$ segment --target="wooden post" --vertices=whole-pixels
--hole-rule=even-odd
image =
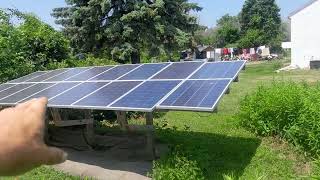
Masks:
[[[95,144],[94,127],[94,121],[92,117],[92,111],[90,110],[85,110],[84,113],[85,113],[84,115],[84,119],[90,120],[86,125],[86,137],[89,145],[94,146]]]
[[[127,131],[128,123],[126,115],[126,112],[124,111],[116,111],[117,118],[117,122],[119,123],[121,129],[125,131],[126,129]]]
[[[150,130],[152,131],[147,131],[146,134],[146,152],[148,156],[152,159],[155,159],[156,154],[155,151],[154,133],[154,130]],[[149,126],[153,126],[153,116],[152,112],[148,112],[150,113],[146,113],[146,125]]]

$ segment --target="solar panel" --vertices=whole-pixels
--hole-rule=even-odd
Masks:
[[[112,66],[106,66],[102,67],[94,67],[75,76],[69,78],[64,81],[86,81],[94,77],[111,69],[112,68],[114,67]]]
[[[50,71],[44,74],[34,78],[26,80],[25,82],[41,82],[53,77],[57,76],[63,73],[64,73],[70,69],[60,69],[56,70]]]
[[[135,111],[151,112],[155,109],[206,111],[213,111],[218,102],[245,64],[245,61],[237,61],[235,62],[219,62],[215,63],[197,62],[173,63],[144,64],[140,65],[124,65],[97,67],[58,69],[59,70],[37,72],[12,81],[9,83],[0,85],[0,105],[13,105],[30,99],[44,96],[50,99],[47,107],[66,108]]]
[[[104,109],[111,103],[141,83],[141,81],[125,81],[121,82],[114,82],[100,89],[78,101],[71,105],[82,107],[88,107]]]
[[[145,64],[141,66],[137,69],[133,71],[125,76],[120,79],[122,80],[144,80],[149,78],[170,64],[168,63],[164,63],[166,64]]]
[[[200,62],[188,62],[186,63],[175,63],[171,65],[163,71],[154,77],[152,78],[155,79],[184,79],[188,77],[191,74],[204,63]]]
[[[35,98],[43,97],[47,97],[49,99],[61,93],[62,93],[67,90],[79,84],[80,83],[57,83],[55,85],[44,90],[42,90],[30,96],[23,100],[27,100]]]
[[[159,109],[171,109],[190,110],[213,111],[214,107],[219,99],[224,94],[232,80],[188,80],[185,82],[175,91],[158,106]]]
[[[4,103],[13,104],[14,104],[38,92],[39,90],[44,89],[45,89],[54,85],[54,83],[44,83],[38,84],[31,83],[27,84],[19,84],[9,89],[0,93],[0,103],[6,104]],[[1,96],[1,93],[7,92],[5,96]]]
[[[110,70],[95,77],[89,80],[114,80],[124,75],[134,69],[138,67],[140,65],[124,65],[122,66],[118,66]]]
[[[219,62],[207,63],[198,70],[191,78],[192,79],[206,79],[225,78],[234,78],[243,67],[245,65],[245,61],[232,61],[228,62]]]
[[[77,101],[86,95],[90,94],[90,93],[95,91],[104,86],[108,84],[108,82],[88,82],[80,84],[79,85],[61,94],[60,95],[49,100],[49,104],[51,105],[58,106],[65,106],[70,105],[75,102]]]
[[[15,86],[15,84],[3,84],[1,85],[0,86],[0,92],[9,88],[13,86]]]
[[[41,75],[48,73],[47,71],[37,71],[39,72],[35,72],[33,73],[19,78],[11,81],[8,83],[17,83],[24,82],[31,79],[38,77]]]
[[[115,109],[119,109],[119,110],[123,109],[132,110],[130,111],[136,110],[143,109],[147,111],[152,111],[155,107],[156,104],[168,93],[182,81],[147,81],[119,100],[110,106],[111,107]]]
[[[59,81],[63,81],[74,76],[86,71],[91,68],[72,68],[74,69],[70,69],[64,73],[61,74],[57,76],[55,76],[45,80],[45,82]]]

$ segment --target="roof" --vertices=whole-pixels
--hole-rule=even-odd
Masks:
[[[289,14],[289,18],[290,18],[300,12],[306,8],[310,6],[319,0],[311,0],[311,1],[307,3],[303,6],[293,12]]]

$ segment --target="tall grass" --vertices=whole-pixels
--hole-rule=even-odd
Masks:
[[[240,111],[238,114],[241,124],[248,129],[258,135],[267,136],[272,136],[277,135],[286,139],[306,151],[314,155],[320,155],[320,84],[313,85],[309,85],[305,83],[283,82],[274,82],[268,86],[261,86],[253,93],[245,97],[242,101],[240,107]]]

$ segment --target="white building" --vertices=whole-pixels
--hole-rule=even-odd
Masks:
[[[320,60],[320,0],[313,0],[301,8],[291,14],[289,18],[291,19],[291,36],[292,56],[291,65],[296,66],[300,68],[310,68],[310,61],[316,60]]]

